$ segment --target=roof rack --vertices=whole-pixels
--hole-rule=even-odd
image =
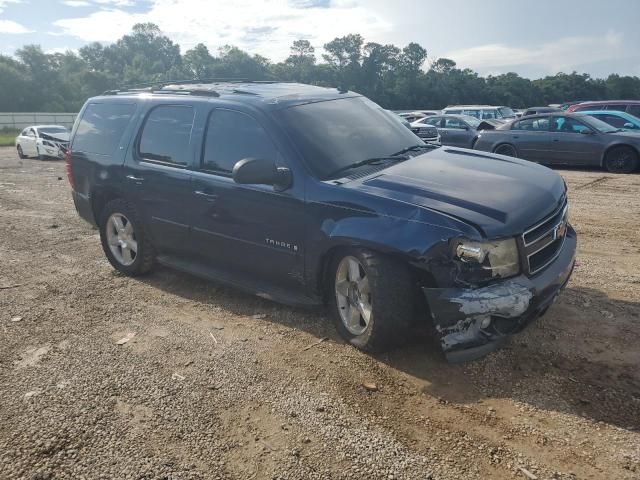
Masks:
[[[116,95],[120,93],[142,92],[157,93],[172,93],[181,92],[193,94],[220,96],[212,88],[186,89],[188,88],[172,89],[166,89],[165,87],[176,85],[201,85],[221,83],[255,83],[259,84],[284,83],[276,80],[253,80],[242,78],[219,78],[210,78],[164,81],[135,84],[130,85],[117,89],[107,90],[102,95]],[[235,93],[250,93],[239,90]]]

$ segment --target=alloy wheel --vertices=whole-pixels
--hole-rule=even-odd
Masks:
[[[500,145],[495,151],[495,153],[502,155],[513,157],[517,156],[514,148],[510,145]]]
[[[133,225],[127,217],[120,213],[114,213],[108,218],[106,227],[107,241],[110,251],[118,262],[125,266],[133,264],[137,256],[138,246]]]
[[[341,320],[345,328],[352,334],[358,336],[363,334],[368,328],[371,318],[372,307],[371,296],[368,279],[365,271],[358,259],[352,256],[346,256],[339,264],[336,272],[335,289],[336,301]]]

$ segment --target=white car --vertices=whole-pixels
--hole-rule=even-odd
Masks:
[[[35,157],[39,159],[52,158],[62,158],[67,149],[69,144],[70,132],[66,127],[54,125],[27,126],[16,138],[16,146],[18,154],[20,158]]]

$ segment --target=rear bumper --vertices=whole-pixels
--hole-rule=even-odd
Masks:
[[[569,226],[564,244],[560,253],[556,260],[540,273],[532,277],[522,275],[488,286],[476,289],[454,288],[423,288],[440,341],[447,360],[453,363],[475,360],[500,347],[509,336],[522,330],[531,322],[545,313],[569,280],[574,267],[577,242],[576,232]]]
[[[76,210],[81,218],[82,218],[93,226],[97,226],[96,220],[94,216],[90,198],[88,195],[84,195],[76,191],[72,191],[72,196]]]

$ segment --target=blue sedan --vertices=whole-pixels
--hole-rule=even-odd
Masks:
[[[640,131],[640,118],[625,112],[608,110],[594,110],[592,111],[581,111],[582,114],[589,115],[607,123],[612,126],[625,130]]]

